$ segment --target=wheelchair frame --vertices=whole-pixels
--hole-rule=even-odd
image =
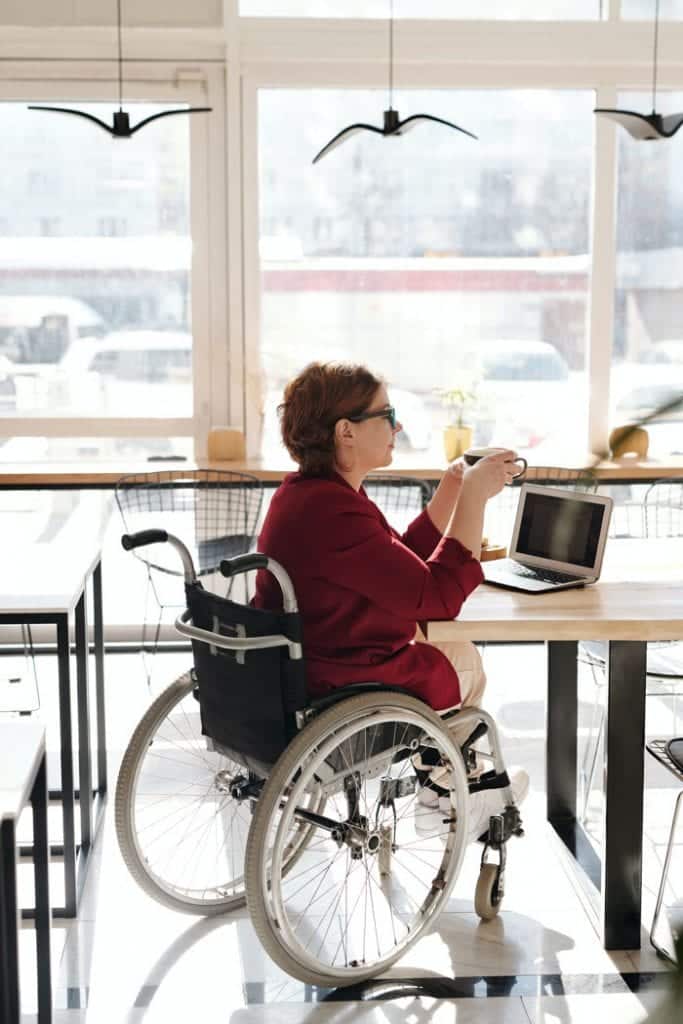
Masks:
[[[484,843],[475,899],[476,912],[486,921],[497,914],[503,898],[507,839],[523,832],[500,750],[495,723],[486,712],[473,708],[440,715],[399,687],[373,683],[345,687],[295,710],[289,741],[267,772],[237,750],[239,739],[228,748],[204,732],[205,754],[231,767],[208,767],[216,823],[231,806],[230,834],[239,811],[247,831],[242,876],[233,855],[230,884],[207,885],[201,895],[161,876],[146,853],[137,815],[146,761],[155,755],[155,744],[166,757],[161,731],[183,700],[201,700],[202,684],[193,670],[161,693],[139,725],[124,756],[116,797],[116,827],[125,861],[142,888],[165,904],[194,913],[219,914],[247,902],[256,931],[268,953],[284,970],[310,984],[347,985],[371,978],[397,960],[435,920],[453,888],[467,844],[468,793],[487,788],[504,789],[505,811],[491,817]],[[176,619],[177,632],[212,652],[229,651],[240,665],[250,651],[285,648],[289,662],[303,661],[302,642],[282,633],[225,636],[214,620],[214,630],[196,626],[189,608]],[[315,856],[329,857],[329,867],[320,869],[340,890],[319,949],[314,955],[298,934],[307,934],[293,887],[299,877],[317,877]],[[419,847],[419,830],[406,810],[420,811],[413,757],[426,746],[435,747],[448,771],[450,812],[434,810],[426,833],[434,847]],[[366,902],[383,899],[378,915],[374,904],[376,956],[368,953],[364,934],[361,955],[351,947],[362,940],[337,925],[343,934],[331,959],[325,941],[342,904],[361,900],[364,885]],[[285,616],[297,616],[296,594],[284,567],[263,554],[247,554],[221,562],[221,573],[228,578],[256,568],[272,572],[281,587]],[[125,550],[155,543],[171,543],[181,559],[187,588],[197,584],[191,555],[179,539],[159,529],[122,537]],[[465,771],[474,741],[487,732],[493,769],[469,782]],[[473,728],[462,749],[455,743],[448,726],[455,717]],[[392,884],[409,896],[417,909],[394,914]],[[424,849],[425,879],[404,865],[407,855],[418,856],[414,848]],[[376,919],[384,914],[395,934],[385,950]],[[184,763],[200,744],[181,745],[173,734]],[[401,867],[400,885],[393,875]],[[182,821],[175,810],[170,820]],[[183,712],[186,721],[198,716]]]

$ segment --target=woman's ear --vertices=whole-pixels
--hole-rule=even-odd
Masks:
[[[338,444],[347,444],[353,441],[355,435],[354,432],[354,424],[347,419],[341,418],[335,425],[335,442]]]

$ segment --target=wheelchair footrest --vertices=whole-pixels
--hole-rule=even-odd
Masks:
[[[506,788],[510,786],[510,780],[506,770],[498,774],[495,770],[491,770],[482,774],[477,778],[469,782],[469,790],[470,794],[485,790]]]

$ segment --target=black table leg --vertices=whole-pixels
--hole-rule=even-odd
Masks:
[[[605,738],[605,806],[603,861],[603,944],[606,949],[640,949],[641,910],[645,711],[646,642],[611,641],[608,646],[606,731]]]
[[[88,647],[86,601],[85,590],[76,605],[75,618],[75,637],[77,684],[78,726],[80,832],[80,845],[81,855],[88,855],[92,842],[92,777],[88,669]]]
[[[16,859],[15,828],[13,819],[5,819],[0,824],[0,938],[2,945],[0,959],[0,1024],[19,1024],[20,1014],[18,940],[18,928],[16,882]]]
[[[577,760],[577,710],[578,706],[577,683],[577,643],[573,641],[554,641],[548,643],[548,680],[546,758],[547,790],[547,817],[554,825],[574,821],[576,814]]]
[[[93,631],[95,662],[96,703],[97,711],[97,789],[100,796],[104,797],[107,792],[106,734],[104,679],[104,640],[102,586],[102,575],[101,562],[98,562],[93,571]]]
[[[33,829],[33,846],[35,901],[35,917],[38,991],[38,1024],[52,1024],[52,994],[50,936],[51,919],[49,889],[49,847],[47,821],[47,806],[48,802],[46,768],[46,759],[43,753],[31,794]]]
[[[600,860],[582,827],[576,820],[577,780],[577,749],[578,707],[577,666],[578,644],[573,641],[554,641],[548,643],[548,675],[546,752],[547,818],[559,837],[585,873],[597,892],[601,889],[602,877]]]
[[[64,917],[75,917],[77,913],[76,847],[75,834],[75,802],[73,768],[73,742],[71,722],[71,705],[69,627],[68,615],[58,617],[57,623],[57,644],[59,691],[60,738],[61,796],[63,811],[63,846],[65,889]]]

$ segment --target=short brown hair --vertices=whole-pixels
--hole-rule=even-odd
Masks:
[[[283,403],[279,407],[282,439],[290,455],[304,473],[316,476],[329,475],[335,468],[335,424],[339,419],[356,415],[366,411],[382,382],[363,365],[313,362],[305,367],[285,388]]]

